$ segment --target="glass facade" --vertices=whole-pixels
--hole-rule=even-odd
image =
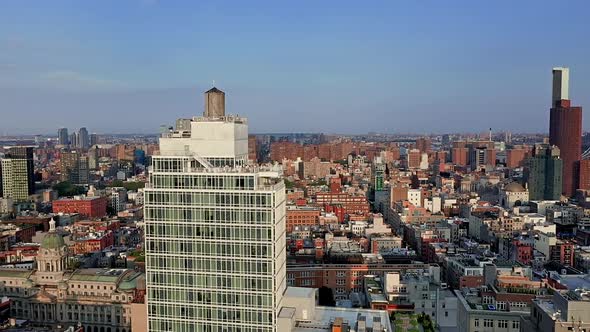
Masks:
[[[224,160],[225,168],[205,169],[195,158],[188,156],[154,156],[145,193],[145,236],[148,321],[150,331],[217,331],[266,332],[276,331],[276,321],[282,296],[286,286],[285,273],[285,191],[283,181],[262,176],[257,170],[239,166],[241,162]],[[221,159],[207,158],[211,165],[220,165]]]

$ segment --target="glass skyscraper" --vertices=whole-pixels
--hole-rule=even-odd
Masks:
[[[248,152],[247,119],[225,115],[225,105],[212,105],[216,112],[204,112],[210,116],[192,118],[189,127],[163,134],[160,140],[160,155],[153,156],[145,193],[145,234],[148,322],[150,331],[239,331],[243,332],[266,331],[277,331],[276,322],[286,284],[285,275],[285,189],[279,171],[247,164]],[[224,103],[225,98],[208,95],[224,93],[217,89],[206,92],[207,103]]]

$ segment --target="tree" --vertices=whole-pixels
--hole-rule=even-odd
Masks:
[[[110,187],[122,187],[130,191],[137,191],[137,190],[145,187],[145,182],[126,182],[119,180],[114,180],[107,186]]]
[[[288,189],[290,189],[294,187],[294,182],[290,181],[286,179],[284,179],[285,187]]]
[[[332,289],[324,286],[320,288],[319,289],[319,305],[326,306],[335,306],[335,301],[334,301]]]
[[[86,193],[86,189],[84,187],[73,185],[71,182],[67,181],[63,181],[53,186],[53,189],[57,191],[60,197],[61,196],[71,196],[80,195]]]

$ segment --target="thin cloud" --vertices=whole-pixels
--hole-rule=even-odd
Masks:
[[[40,75],[40,79],[55,88],[73,89],[78,90],[80,89],[85,90],[113,90],[124,89],[130,87],[125,83],[120,81],[96,77],[75,71],[67,70],[58,70],[44,73]]]

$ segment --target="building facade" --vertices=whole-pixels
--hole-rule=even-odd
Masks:
[[[89,184],[89,160],[88,156],[74,150],[69,152],[67,151],[62,151],[60,155],[60,163],[61,181],[68,181],[74,184]]]
[[[277,321],[282,297],[286,287],[285,266],[285,186],[277,170],[268,170],[246,165],[248,154],[248,136],[246,119],[225,115],[222,105],[209,105],[208,110],[209,117],[196,117],[191,120],[191,132],[170,132],[160,139],[160,156],[153,156],[148,185],[145,189],[146,256],[148,324],[149,331],[277,331]],[[207,105],[213,101],[206,92]]]
[[[582,107],[572,107],[569,99],[568,90],[569,68],[553,68],[553,102],[550,114],[550,132],[549,143],[556,146],[560,149],[561,157],[563,164],[562,177],[563,181],[562,192],[567,196],[573,196],[578,186],[579,162],[581,158],[582,137]]]
[[[54,213],[78,213],[83,216],[89,218],[99,218],[105,216],[107,211],[107,199],[103,197],[77,197],[79,198],[65,199],[60,199],[53,202],[52,207]]]
[[[58,145],[65,146],[69,144],[68,128],[59,128],[58,131]]]
[[[560,157],[560,151],[557,146],[541,145],[541,144],[534,147],[532,156],[526,159],[524,173],[525,181],[528,183],[529,195],[530,200],[559,200],[562,192],[562,183],[563,161]]]
[[[25,200],[34,193],[35,184],[34,179],[33,147],[19,147],[11,147],[6,154],[0,161],[0,196],[7,198],[11,198],[15,200]]]

